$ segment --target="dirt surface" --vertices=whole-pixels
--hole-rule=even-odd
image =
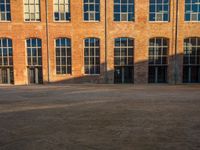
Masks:
[[[0,150],[200,150],[200,85],[194,85],[175,86],[165,85],[81,85],[43,85],[39,86],[0,86]]]

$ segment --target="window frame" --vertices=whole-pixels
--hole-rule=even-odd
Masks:
[[[85,20],[85,13],[87,12],[84,11],[85,7],[84,9],[85,4],[84,0],[82,0],[82,12],[83,22],[89,23],[87,22],[94,23],[102,21],[101,20],[101,0],[99,0],[99,4],[98,2],[99,6],[99,13],[98,11],[99,15],[99,20],[94,19],[96,20],[90,20],[88,16],[88,20]],[[94,18],[96,18],[96,12],[94,15]],[[96,3],[97,2],[94,2],[94,7]],[[88,0],[88,1],[89,1],[90,0]],[[96,0],[94,0],[94,1],[95,1]],[[88,5],[89,5],[89,4],[88,3]],[[94,12],[95,12],[95,11],[94,10]],[[89,16],[89,13],[88,14]]]
[[[57,37],[59,38],[55,38],[54,41],[54,53],[55,53],[54,57],[55,55],[54,59],[56,60],[54,60],[55,64],[55,72],[57,76],[67,76],[72,75],[73,71],[72,73],[72,41],[71,38],[65,37]],[[64,39],[69,40],[70,44],[70,47],[66,46],[68,45],[64,46],[65,47],[66,57],[65,55],[66,60],[66,64],[65,65],[61,65],[61,62],[60,64],[60,65],[57,65],[57,60],[56,49],[59,48],[61,49],[62,48],[61,44],[60,46],[57,46],[56,42],[58,41],[56,40],[61,40]],[[58,66],[60,67],[65,66],[66,68],[66,73],[59,73],[58,75],[57,70],[57,66]],[[67,63],[67,58],[68,58],[70,57],[71,62],[70,62],[71,64],[69,65]],[[68,56],[67,51],[68,47],[70,50],[71,56]],[[69,66],[70,66],[70,68],[71,72],[69,73],[68,74],[67,67]],[[64,57],[65,56],[62,56],[60,55],[61,58]],[[60,60],[61,61],[63,60],[60,59]]]
[[[151,8],[150,0],[149,1],[149,6],[148,11],[149,9],[148,13],[149,11],[148,16],[148,21],[151,23],[169,23],[171,20],[171,0],[168,0],[168,11],[167,16],[168,14],[168,19],[166,22],[164,19],[164,9],[162,12],[162,20],[161,21],[157,20],[153,21],[154,20],[149,20],[151,19],[150,14],[156,13],[154,14],[157,15],[155,14],[159,12],[154,11],[156,12],[150,12]],[[162,7],[163,8],[164,7],[164,3],[161,4],[163,4]],[[155,3],[155,5],[159,5],[157,4]],[[156,7],[155,8],[156,10]]]
[[[186,37],[188,38],[184,38],[184,42],[183,49],[184,47],[183,60],[183,66],[200,66],[200,51],[199,54],[198,53],[198,49],[200,50],[200,37]],[[186,44],[186,40],[190,41],[187,43],[190,44],[191,44],[192,39],[195,39],[196,41],[196,45],[192,45],[188,46]],[[191,57],[195,57],[195,63],[191,63]],[[197,54],[193,55],[192,56],[192,51],[193,53],[192,49],[195,48],[195,53]],[[188,63],[185,63],[185,60],[186,56],[188,60],[187,59]],[[187,51],[187,48],[191,48],[191,50],[189,51]],[[199,58],[199,65],[198,62],[198,56]],[[186,53],[186,52],[191,52],[187,54]]]
[[[71,0],[68,0],[68,6],[69,12],[70,16],[69,14],[69,20],[55,20],[55,10],[54,12],[55,6],[55,2],[54,1],[56,0],[53,0],[53,22],[57,23],[61,22],[62,23],[66,23],[71,22],[71,18],[72,20],[71,15]],[[67,5],[66,3],[65,5]],[[58,13],[59,13],[59,12],[58,11]],[[66,12],[65,11],[65,13],[66,13]]]
[[[101,75],[101,43],[100,38],[94,37],[85,37],[83,40],[83,57],[84,71],[84,75],[87,76],[97,76]],[[99,49],[99,56],[95,55],[96,51],[97,50],[94,50],[94,56],[92,56],[94,58],[95,63],[96,61],[95,61],[97,58],[98,56],[99,60],[99,65],[98,65],[94,63],[95,64],[91,65],[89,62],[89,65],[86,65],[85,62],[85,48],[88,48],[89,50],[89,52],[90,53],[90,41],[89,43],[89,46],[87,47],[85,47],[85,41],[86,39],[90,39],[89,40],[92,39],[98,40],[99,44],[99,45],[97,48],[96,45],[92,47],[95,49],[95,47],[97,49]],[[91,74],[90,72],[91,72],[89,69],[89,73],[86,73],[85,69],[87,68],[85,66],[94,66],[99,67],[99,73],[95,73]],[[88,55],[87,57],[90,58],[92,57],[90,56],[92,55],[89,54]],[[96,56],[96,59],[95,58]],[[89,61],[90,63],[90,60]]]
[[[26,20],[26,16],[25,13],[26,15],[25,11],[26,7],[25,4],[25,0],[23,0],[23,10],[24,22],[27,23],[31,22],[32,23],[37,23],[42,21],[41,10],[41,0],[38,0],[39,2],[39,7],[38,5],[39,9],[38,7],[39,11],[39,19],[37,20],[38,19],[32,20],[31,21],[30,15],[30,11],[28,12],[29,16],[29,20]],[[34,15],[36,16],[36,11],[34,11]],[[34,0],[34,5],[35,3],[36,0]],[[30,5],[31,4],[27,5],[30,6]]]
[[[5,37],[0,37],[0,48],[1,52],[0,55],[1,59],[0,60],[1,62],[0,67],[12,67],[14,66],[13,57],[13,43],[12,39]],[[6,40],[6,47],[4,47],[3,42],[3,40]],[[6,57],[7,63],[8,64],[4,64],[4,60]],[[4,54],[5,56],[4,51],[6,48],[6,54],[7,54],[5,57]],[[10,48],[12,52],[11,57],[10,55],[10,51],[9,53]],[[12,59],[12,63],[10,63],[10,59]],[[10,41],[11,42],[10,44],[12,45],[9,45],[9,43]]]
[[[164,37],[154,37],[149,39],[148,52],[148,65],[151,66],[168,66],[169,64],[169,50],[170,46],[169,39]],[[158,39],[161,40],[161,45],[155,45],[157,41]],[[160,52],[156,49],[161,48],[162,50],[161,49],[161,54],[159,55],[160,54],[155,55],[155,53],[156,50],[158,54]],[[161,58],[161,63],[156,63],[156,58]],[[151,46],[150,42],[151,44],[151,40],[154,40],[154,45],[152,46]],[[150,50],[152,48],[153,50],[154,55],[153,53],[153,55],[150,54]],[[153,62],[151,65],[150,60],[151,56],[153,58]],[[164,55],[163,56],[164,50],[162,49],[166,48],[166,54]],[[164,63],[163,62],[163,58],[166,58],[166,64]],[[167,45],[162,44],[164,43],[164,39],[165,41],[166,39]]]
[[[25,42],[26,54],[26,66],[29,67],[43,67],[43,56],[42,52],[43,54],[42,47],[42,39],[37,37],[29,37],[31,38],[26,38]],[[29,39],[30,41],[31,39],[31,43],[33,39],[34,40],[40,41],[41,45],[41,47],[38,46],[38,42],[36,42],[36,46],[32,46],[32,44],[29,48],[27,43]],[[36,52],[36,56],[33,56],[32,53],[33,55],[33,51],[32,49],[36,49],[37,49]],[[34,64],[33,62],[33,58],[35,57],[37,61],[37,64]],[[41,50],[41,56],[38,55],[38,49],[42,49]],[[28,51],[28,49],[31,49],[31,54],[31,56],[29,56]],[[29,57],[31,60],[31,64],[29,66]],[[39,57],[41,60],[41,64],[39,64]]]
[[[116,37],[118,38],[114,38],[114,63],[113,63],[115,67],[124,66],[134,66],[135,64],[135,42],[134,38],[128,37]],[[126,39],[127,45],[128,46],[123,46],[121,45],[122,43],[122,39]],[[122,49],[126,49],[126,54],[127,52],[126,56],[124,55],[122,55]],[[124,58],[126,60],[127,64],[123,64],[120,62],[122,62],[121,59]],[[119,56],[116,56],[115,53],[116,52],[115,49],[119,49],[119,54],[120,52]],[[120,61],[119,60],[119,64],[118,66],[115,62],[115,60],[117,57]],[[118,46],[116,46],[116,40],[119,40],[120,41],[120,45]],[[132,49],[132,55],[129,55],[129,49]],[[132,45],[129,45],[129,40],[133,41],[132,42]],[[129,59],[133,60],[132,61],[132,64],[129,64]]]
[[[128,5],[129,6],[132,4],[128,2],[127,3],[127,9],[128,11],[123,13],[124,14],[128,15],[127,16],[127,20],[122,20],[121,17],[122,19],[121,15],[122,11],[121,13],[121,6],[122,8],[121,4],[122,6],[121,0],[119,1],[121,2],[116,4],[119,4],[120,8],[120,12],[116,13],[120,15],[120,20],[115,20],[115,13],[116,15],[115,8],[115,4],[116,6],[115,0],[113,0],[113,21],[117,23],[122,22],[128,22],[126,23],[131,22],[129,23],[134,22],[135,22],[136,17],[135,19],[135,14],[136,10],[135,12],[135,7],[136,3],[135,5],[135,0],[133,0],[133,5],[132,3],[133,7],[133,12],[129,12],[128,7],[129,9]],[[128,19],[130,14],[133,14],[133,19],[131,20]]]
[[[199,3],[199,4],[197,4],[197,12],[192,12],[191,10],[192,10],[192,3],[193,5],[192,0],[190,0],[190,4],[189,2],[190,6],[191,4],[190,9],[191,7],[190,12],[188,13],[190,16],[190,20],[186,20],[186,13],[187,15],[186,10],[186,0],[184,2],[184,22],[189,23],[200,23],[200,6],[200,1],[196,3],[198,3]],[[191,17],[192,13],[197,13],[197,20],[191,20]]]
[[[3,22],[1,23],[6,22],[11,22],[12,21],[12,17],[11,14],[12,16],[11,11],[12,13],[11,8],[11,2],[10,1],[12,0],[10,0],[8,4],[6,1],[7,0],[4,0],[4,3],[0,3],[0,4],[4,4],[5,7],[5,11],[3,12],[5,17],[5,20],[0,19],[0,22]],[[7,11],[6,8],[7,10],[7,5],[9,4],[9,7],[10,11]],[[10,19],[7,19],[8,14],[10,14]],[[2,13],[2,11],[0,11],[0,16]]]

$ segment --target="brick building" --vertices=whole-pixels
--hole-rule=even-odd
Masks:
[[[17,85],[35,83],[58,82],[81,83],[87,82],[100,83],[134,83],[138,84],[143,83],[200,83],[200,0],[0,0],[0,83],[4,84],[8,84],[12,83]]]

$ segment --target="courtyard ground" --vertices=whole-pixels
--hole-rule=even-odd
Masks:
[[[200,150],[200,85],[181,85],[177,86],[167,85],[96,85],[92,84],[74,85],[68,85],[51,85],[29,86],[0,86],[0,150]]]

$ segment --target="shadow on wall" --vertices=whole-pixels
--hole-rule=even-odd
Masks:
[[[65,79],[57,81],[53,81],[49,83],[111,83],[109,84],[116,83],[136,83],[140,84],[145,83],[172,83],[170,84],[177,83],[200,83],[200,65],[196,65],[196,63],[194,62],[200,61],[197,57],[187,57],[183,58],[183,54],[178,54],[175,59],[175,56],[167,56],[167,52],[166,54],[158,55],[154,55],[155,52],[149,52],[149,60],[143,61],[136,63],[133,65],[127,65],[130,60],[122,58],[121,60],[124,65],[116,65],[119,63],[115,61],[115,65],[113,70],[110,70],[105,73],[104,68],[105,68],[105,64],[101,64],[101,74],[99,75],[85,75],[77,77],[73,77],[69,79]],[[182,65],[184,61],[186,65]],[[176,64],[175,62],[176,59]]]

